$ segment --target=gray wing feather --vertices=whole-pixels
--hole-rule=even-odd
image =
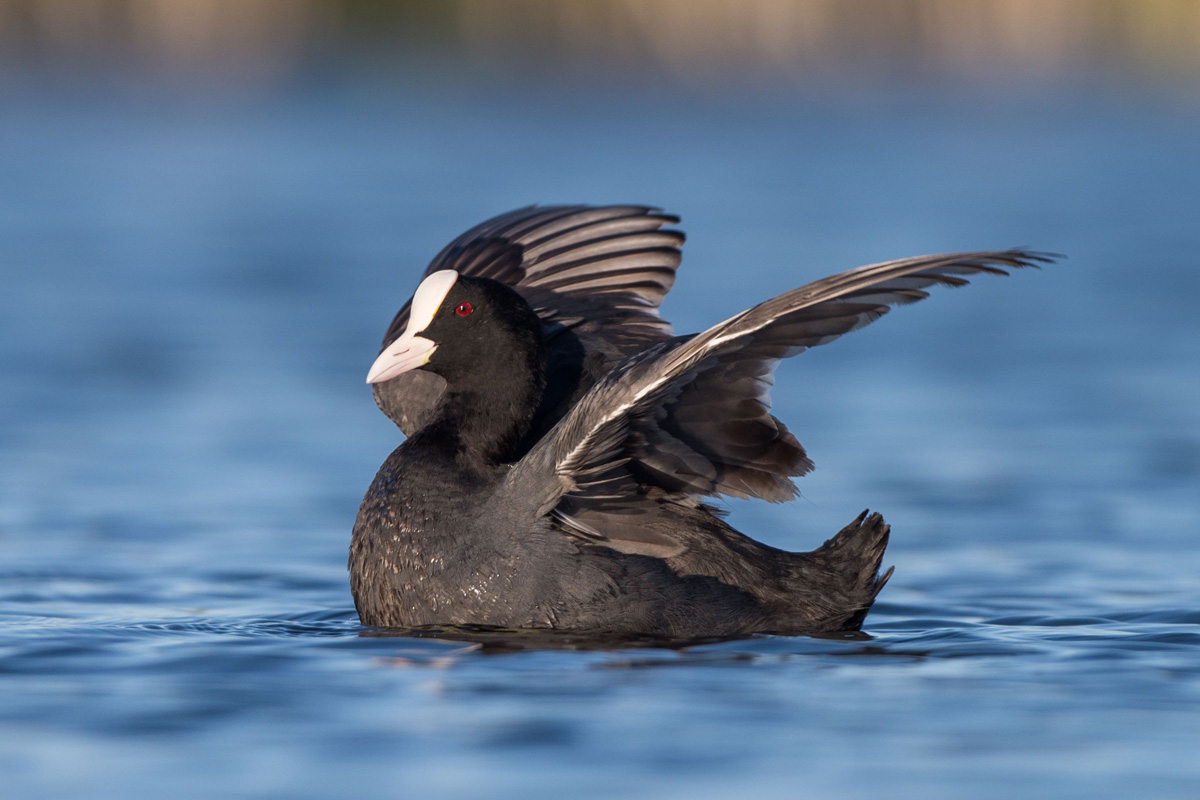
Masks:
[[[869,324],[895,306],[923,299],[932,285],[962,286],[968,282],[961,276],[985,273],[1007,275],[1006,268],[1030,267],[1053,260],[1048,254],[1020,250],[923,256],[867,266],[826,278],[772,298],[697,335],[667,340],[627,359],[605,376],[511,471],[508,480],[525,489],[538,514],[554,512],[570,533],[594,539],[605,527],[606,515],[652,514],[655,498],[727,495],[782,501],[798,493],[792,478],[808,472],[813,465],[794,436],[769,413],[773,371],[779,361]],[[668,550],[677,543],[656,540],[638,543],[635,547]],[[572,529],[572,518],[587,519]],[[628,522],[613,528],[630,530]]]

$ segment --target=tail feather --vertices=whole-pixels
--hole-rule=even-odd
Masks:
[[[894,568],[890,567],[880,576],[881,561],[889,541],[890,527],[880,514],[864,510],[857,518],[819,548],[807,554],[804,579],[810,582],[818,575],[828,582],[824,588],[830,603],[829,608],[830,616],[823,622],[827,629],[849,631],[859,629],[878,594],[891,577]]]

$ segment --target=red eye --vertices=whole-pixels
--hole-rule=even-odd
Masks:
[[[471,314],[473,310],[472,305],[468,302],[462,302],[456,307],[455,312],[459,317],[465,317]]]

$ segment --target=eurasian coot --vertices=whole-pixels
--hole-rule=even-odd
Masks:
[[[858,268],[784,293],[698,334],[676,337],[656,309],[674,281],[684,234],[666,227],[679,219],[643,206],[525,208],[497,217],[463,234],[434,259],[413,298],[394,318],[369,376],[378,405],[409,437],[384,462],[358,511],[349,558],[353,596],[361,622],[369,626],[476,625],[658,634],[675,637],[856,631],[892,570],[878,574],[890,530],[879,514],[864,512],[814,552],[791,553],[763,545],[734,530],[704,498],[722,495],[784,501],[798,494],[791,479],[813,468],[798,440],[769,412],[772,373],[779,361],[866,325],[894,306],[922,299],[931,285],[963,286],[965,276],[1049,261],[1045,254],[1018,250],[923,256]]]

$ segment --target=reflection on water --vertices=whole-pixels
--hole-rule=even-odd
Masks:
[[[708,644],[756,637],[708,637],[682,639],[646,634],[633,635],[603,631],[563,631],[548,629],[513,629],[490,626],[455,625],[431,625],[407,629],[367,629],[361,635],[371,637],[432,639],[472,644],[471,651],[490,654],[511,653],[529,650],[615,650],[652,648],[679,651]],[[845,640],[870,640],[869,636],[861,632],[825,634],[821,638]]]

